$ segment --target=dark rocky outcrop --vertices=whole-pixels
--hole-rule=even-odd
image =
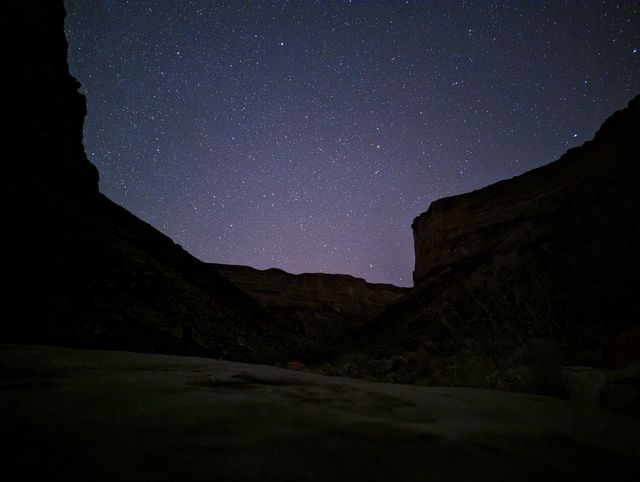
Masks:
[[[620,367],[640,357],[636,337],[617,334],[637,332],[640,318],[640,97],[633,99],[627,108],[614,114],[602,126],[592,141],[570,150],[556,162],[477,191],[436,201],[413,223],[416,258],[413,292],[361,330],[353,344],[378,357],[401,354],[411,357],[427,379],[438,382],[500,385],[505,379],[494,372],[524,364],[542,364],[541,371],[559,363]]]
[[[331,344],[351,330],[368,321],[409,292],[409,288],[402,288],[387,284],[378,284],[368,283],[363,279],[348,275],[313,273],[294,275],[279,269],[260,270],[246,266],[222,264],[212,264],[216,270],[265,307],[278,318],[286,320],[300,339],[310,340],[317,350],[323,351],[321,347]]]
[[[198,354],[235,359],[269,361],[324,351],[323,346],[381,311],[382,306],[401,296],[405,290],[385,285],[371,285],[347,275],[292,275],[278,270],[258,271],[247,267],[213,266],[198,261],[161,233],[98,193],[98,172],[85,155],[81,139],[87,102],[78,91],[80,85],[69,73],[66,58],[68,49],[63,30],[64,10],[61,2],[10,2],[2,19],[3,32],[12,39],[12,49],[8,49],[2,94],[8,126],[8,154],[1,163],[0,198],[3,246],[2,321],[0,340],[7,342],[50,343],[78,346]]]
[[[0,339],[4,341],[47,343],[153,351],[197,353],[246,360],[269,360],[281,354],[292,341],[286,325],[275,320],[256,302],[206,264],[195,259],[167,237],[98,193],[98,172],[87,159],[82,144],[83,121],[86,111],[84,98],[78,91],[79,84],[69,73],[66,60],[67,48],[63,27],[64,10],[61,2],[24,1],[10,2],[3,7],[2,30],[11,43],[5,52],[2,90],[6,140],[0,172],[0,216],[2,244],[2,309]]]

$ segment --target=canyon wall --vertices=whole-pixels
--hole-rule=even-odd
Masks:
[[[6,135],[4,154],[0,167],[0,214],[2,250],[0,257],[2,265],[0,341],[197,354],[245,360],[274,360],[295,344],[290,329],[212,268],[194,258],[164,235],[99,193],[97,169],[87,160],[82,143],[86,99],[78,92],[79,84],[68,72],[63,2],[26,0],[3,6],[2,31],[12,41],[6,47],[1,91]]]
[[[309,273],[293,274],[275,268],[260,270],[247,266],[223,264],[211,264],[214,268],[255,299],[269,306],[288,307],[307,309],[327,309],[348,317],[366,318],[380,312],[388,305],[409,292],[410,288],[403,288],[388,284],[367,283],[364,279],[342,274]]]
[[[640,314],[640,139],[640,97],[636,97],[627,108],[616,113],[605,122],[592,141],[569,151],[557,161],[514,178],[473,192],[436,201],[413,222],[416,261],[414,275],[415,286],[428,285],[438,280],[441,285],[444,277],[454,281],[473,274],[473,284],[492,290],[516,290],[539,313],[543,302],[568,324],[590,321],[620,327],[636,323]]]
[[[369,284],[349,276],[305,275],[298,277],[274,269],[263,273],[243,267],[213,267],[194,258],[171,240],[98,192],[98,170],[88,161],[82,142],[86,102],[77,82],[68,71],[63,2],[26,0],[8,3],[1,21],[4,34],[13,40],[6,53],[2,94],[4,113],[8,120],[6,154],[0,165],[0,235],[5,249],[0,253],[3,269],[0,341],[194,354],[248,361],[275,361],[305,354],[376,314],[382,305],[402,295],[403,289]],[[266,284],[274,295],[265,297]],[[234,276],[235,285],[224,276]]]
[[[503,181],[473,192],[434,201],[427,211],[414,220],[413,225],[416,258],[414,280],[416,285],[458,265],[474,266],[489,262],[505,261],[504,256],[516,257],[514,263],[554,258],[556,262],[566,265],[589,265],[620,274],[630,271],[621,266],[610,267],[601,256],[628,258],[638,243],[640,226],[637,220],[638,157],[640,153],[637,136],[640,132],[638,114],[640,97],[630,102],[628,108],[615,114],[605,122],[593,140],[569,151],[557,161],[509,180]]]
[[[408,288],[402,288],[387,284],[379,284],[367,283],[364,279],[340,274],[309,273],[294,275],[279,269],[260,270],[246,266],[222,264],[212,264],[213,268],[229,279],[238,287],[264,306],[277,317],[288,320],[295,332],[302,337],[313,342],[317,346],[333,342],[349,331],[369,320],[410,291]]]
[[[442,383],[490,385],[491,373],[529,363],[623,366],[640,358],[640,120],[640,97],[634,98],[629,105],[606,120],[592,140],[565,153],[559,160],[514,178],[465,194],[438,200],[413,222],[416,261],[414,275],[415,285],[410,294],[363,327],[351,340],[352,346],[376,357],[419,354],[413,364],[422,366],[423,377]]]

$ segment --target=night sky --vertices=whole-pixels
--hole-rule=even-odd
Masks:
[[[410,286],[413,267],[412,220],[438,198],[472,190],[555,160],[566,150],[591,138],[603,120],[640,92],[640,9],[637,1],[462,2],[286,1],[112,1],[66,0],[70,71],[82,83],[89,102],[84,141],[88,157],[100,170],[102,192],[172,238],[203,261],[252,265],[258,268],[278,267],[291,272],[348,273],[371,281]]]

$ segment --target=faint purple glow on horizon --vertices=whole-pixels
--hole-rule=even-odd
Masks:
[[[580,6],[570,1],[497,5],[484,2],[250,2],[120,2],[67,0],[66,29],[69,41],[71,72],[81,81],[89,102],[84,143],[90,160],[100,169],[102,192],[165,233],[203,261],[281,268],[291,272],[344,272],[376,282],[410,285],[413,266],[412,220],[437,198],[472,190],[550,162],[567,149],[589,139],[603,120],[640,91],[640,14],[622,1]]]

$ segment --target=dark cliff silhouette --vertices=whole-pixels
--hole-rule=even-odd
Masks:
[[[0,335],[2,342],[53,343],[78,346],[196,354],[250,360],[272,360],[288,342],[286,325],[280,325],[257,303],[210,267],[194,258],[168,238],[98,192],[98,170],[87,160],[82,143],[83,120],[86,113],[85,98],[78,92],[79,84],[69,73],[66,60],[67,48],[63,27],[64,10],[61,2],[10,2],[4,9],[2,29],[12,42],[4,61],[3,109],[8,125],[8,145],[1,165],[0,196],[3,249],[3,311]]]
[[[394,355],[408,357],[411,366],[404,382],[421,378],[435,384],[461,384],[545,391],[553,387],[536,387],[533,372],[563,365],[580,365],[620,368],[640,359],[640,95],[605,121],[592,140],[567,152],[559,160],[509,180],[503,181],[473,192],[436,201],[413,222],[416,259],[413,288],[409,295],[351,336],[350,345],[382,360]]]
[[[334,344],[355,328],[364,325],[384,309],[410,292],[410,288],[402,288],[387,284],[377,284],[367,283],[364,279],[342,274],[307,273],[295,275],[279,269],[258,270],[247,266],[220,264],[211,264],[215,269],[252,297],[278,318],[287,320],[287,325],[293,330],[299,345],[305,347],[303,355],[306,362],[316,362],[329,359],[334,353]]]
[[[165,236],[98,192],[98,170],[88,161],[81,141],[87,101],[78,91],[80,84],[69,74],[63,23],[65,14],[62,2],[12,2],[6,7],[2,26],[12,45],[6,58],[2,94],[8,129],[9,153],[2,161],[0,183],[3,250],[3,316],[0,341],[204,355],[238,360],[271,362],[310,353],[327,353],[321,345],[336,338],[351,324],[361,323],[380,308],[381,298],[368,295],[375,285],[351,282],[352,277],[324,275],[329,290],[317,292],[311,282],[305,289],[315,301],[292,312],[289,306],[273,306],[247,294],[222,275],[216,267],[199,261]],[[318,305],[335,305],[336,300],[322,301],[323,296],[333,297],[342,289],[347,309],[318,310]],[[316,279],[285,275],[291,280]],[[259,283],[278,284],[273,277]]]

